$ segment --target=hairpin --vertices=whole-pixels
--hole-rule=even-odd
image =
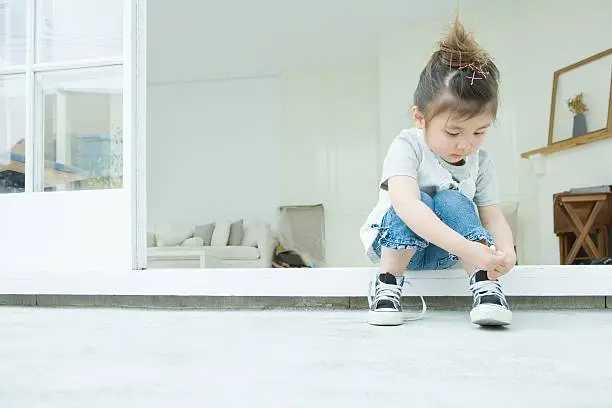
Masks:
[[[448,48],[448,47],[443,46],[440,48],[450,53],[449,69],[453,70],[453,55],[456,51],[459,55],[459,62],[457,70],[463,70],[469,67],[472,71],[472,75],[467,77],[467,78],[471,80],[470,85],[473,85],[475,80],[486,79],[489,73],[483,69],[483,65],[481,62],[478,66],[473,63],[462,65],[461,60],[461,51]],[[481,77],[476,76],[477,71],[481,76]]]

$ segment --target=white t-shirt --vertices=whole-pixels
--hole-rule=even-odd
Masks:
[[[374,262],[376,258],[371,247],[378,234],[378,230],[372,227],[372,224],[380,224],[383,217],[391,206],[387,182],[393,176],[410,176],[416,179],[420,190],[433,196],[439,191],[450,189],[458,189],[478,206],[494,205],[499,203],[498,185],[493,164],[489,155],[485,150],[481,149],[465,159],[465,163],[459,166],[450,164],[437,157],[425,143],[423,129],[412,128],[402,130],[398,136],[392,142],[384,161],[381,180],[379,186],[379,197],[376,205],[367,218],[360,231],[360,237],[366,250],[366,255]]]

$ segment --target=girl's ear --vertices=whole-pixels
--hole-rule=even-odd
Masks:
[[[424,129],[425,127],[425,119],[423,114],[416,105],[412,106],[411,110],[412,114],[412,117],[416,127],[420,129]]]

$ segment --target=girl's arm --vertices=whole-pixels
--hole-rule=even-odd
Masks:
[[[504,253],[504,259],[503,266],[489,273],[489,279],[496,279],[510,271],[516,265],[517,257],[514,247],[514,242],[511,230],[507,222],[499,205],[491,205],[479,207],[479,215],[484,227],[492,234],[496,248]]]
[[[497,205],[482,206],[478,208],[480,218],[484,228],[490,232],[493,236],[496,248],[503,251],[507,254],[512,255],[516,258],[514,247],[514,242],[511,230],[505,218],[501,209],[501,205]]]

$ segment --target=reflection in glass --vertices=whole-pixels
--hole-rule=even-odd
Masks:
[[[38,0],[37,10],[38,14],[36,36],[36,62],[50,62],[113,57],[120,57],[122,53],[122,22],[123,0]]]
[[[0,193],[16,193],[25,191],[25,75],[8,75],[0,78]]]
[[[26,10],[27,2],[24,0],[0,0],[0,67],[6,67],[12,65],[21,65],[25,64],[26,32]]]
[[[63,71],[41,74],[37,78],[37,83],[42,92],[44,151],[45,166],[44,183],[45,191],[64,191],[121,188],[123,180],[123,153],[122,70],[120,65],[116,67]]]

